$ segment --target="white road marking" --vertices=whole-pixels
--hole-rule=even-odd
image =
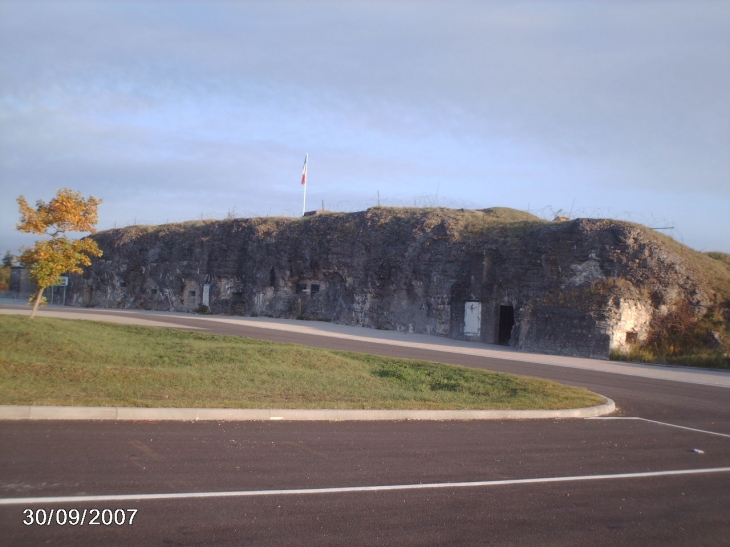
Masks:
[[[730,438],[730,434],[726,434],[682,426],[643,418],[639,417],[590,417],[585,419],[596,420],[639,420],[662,425],[672,427],[703,433],[725,437]]]
[[[695,469],[618,474],[539,478],[447,483],[437,483],[371,486],[276,490],[212,492],[169,493],[128,495],[68,496],[56,497],[6,498],[0,500],[0,505],[43,504],[154,500],[267,496],[276,495],[295,495],[341,493],[368,492],[446,488],[481,487],[511,485],[617,479],[627,479],[666,476],[724,473],[730,472],[730,467]]]

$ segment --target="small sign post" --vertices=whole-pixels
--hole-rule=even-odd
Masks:
[[[63,296],[63,304],[65,307],[66,292],[66,288],[68,285],[68,280],[69,280],[68,276],[59,276],[59,278],[58,282],[53,285],[56,286],[62,286],[64,287]],[[51,299],[51,303],[53,303],[53,286],[52,288]]]

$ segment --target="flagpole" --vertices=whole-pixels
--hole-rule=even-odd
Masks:
[[[308,158],[308,153],[306,153],[305,158],[304,166],[303,181],[304,189],[303,206],[303,210],[302,215],[303,217],[306,211],[306,198],[307,180]]]

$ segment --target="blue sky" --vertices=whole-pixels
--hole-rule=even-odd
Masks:
[[[696,249],[730,251],[730,5],[726,2],[593,1],[375,2],[177,2],[28,2],[0,2],[0,253],[33,243],[34,238],[16,233],[17,197],[49,200],[61,186],[102,198],[99,228],[227,216],[300,215],[302,206],[299,179],[305,152],[309,152],[308,208],[360,211],[380,202],[387,205],[435,205],[478,208],[504,205],[548,216],[561,209],[577,216],[605,216],[675,228],[667,233]]]

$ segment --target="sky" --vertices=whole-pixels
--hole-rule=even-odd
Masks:
[[[373,206],[513,207],[550,219],[558,213],[573,217],[612,217],[656,227],[697,250],[730,252],[730,7],[729,1],[423,1],[254,2],[234,1],[0,1],[0,253],[33,243],[38,237],[17,233],[17,197],[48,201],[64,186],[102,199],[98,229],[209,218],[301,215],[304,200],[300,180],[305,153],[309,154],[306,210],[361,211]]]

